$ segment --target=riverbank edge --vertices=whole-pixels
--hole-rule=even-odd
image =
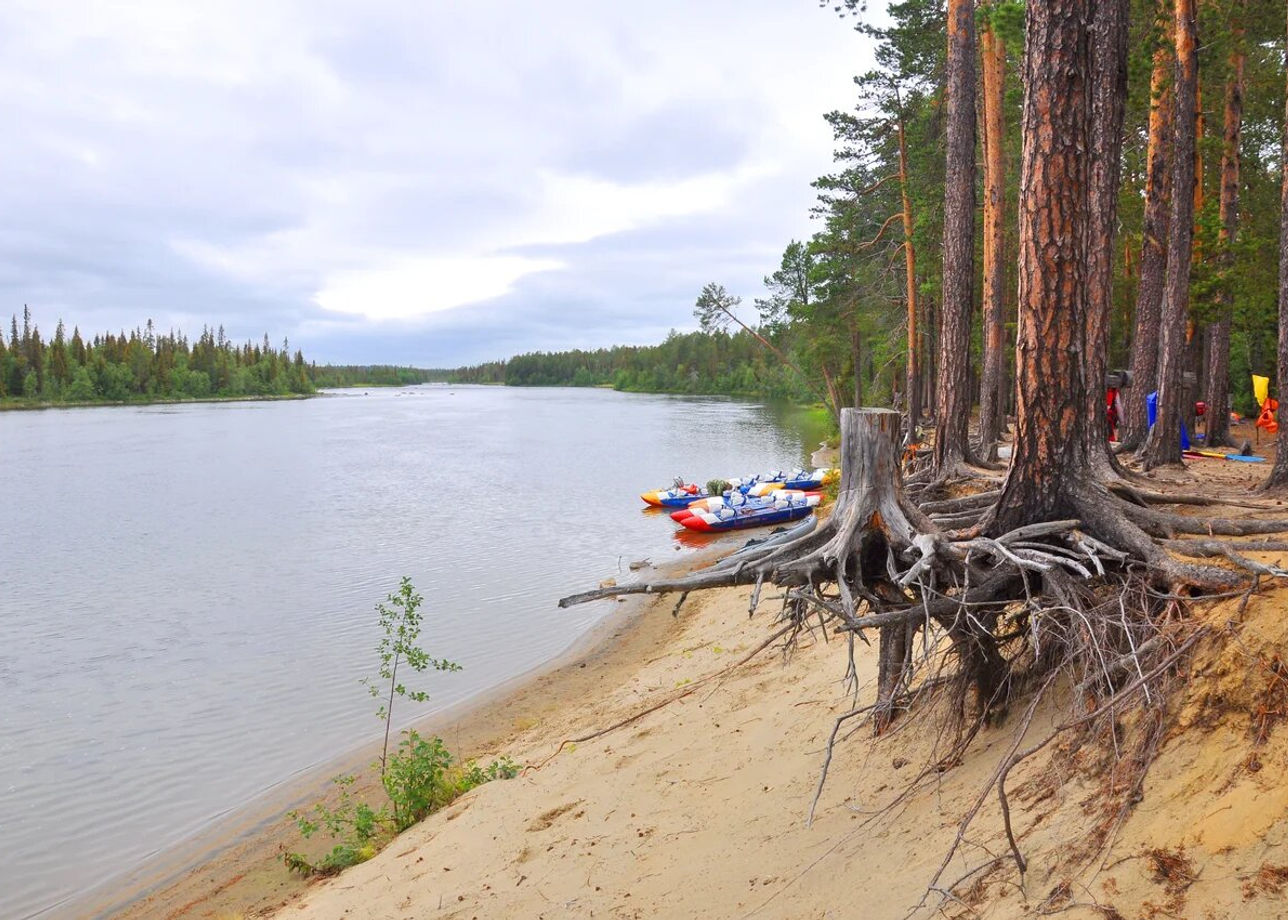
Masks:
[[[313,393],[265,394],[238,396],[184,397],[165,397],[135,400],[103,400],[56,402],[44,400],[13,402],[12,398],[0,399],[0,412],[38,411],[68,409],[114,407],[143,407],[157,405],[174,405],[241,402],[271,402],[310,399],[325,395],[321,391]]]
[[[310,887],[310,882],[289,874],[281,860],[282,851],[301,842],[288,812],[334,798],[333,776],[349,772],[361,776],[353,791],[358,800],[380,794],[370,766],[379,753],[379,741],[372,741],[289,775],[247,803],[228,809],[187,839],[159,850],[142,864],[44,912],[40,920],[77,917],[98,920],[175,920],[182,917],[255,915],[286,903]],[[503,746],[522,730],[579,704],[588,693],[616,688],[637,665],[666,644],[676,622],[670,614],[673,597],[640,595],[620,600],[605,616],[554,658],[481,693],[420,719],[410,726],[423,734],[441,736],[459,760],[481,760],[504,753]],[[727,538],[686,558],[653,569],[651,577],[672,577],[710,564],[744,541]]]

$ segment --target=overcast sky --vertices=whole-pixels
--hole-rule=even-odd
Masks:
[[[692,304],[704,282],[716,280],[751,302],[789,240],[810,235],[811,180],[831,167],[831,139],[822,112],[854,105],[853,76],[871,65],[867,42],[817,0],[656,0],[649,2],[473,0],[281,0],[86,2],[8,0],[0,5],[0,115],[7,132],[0,154],[0,288],[5,318],[28,304],[47,333],[59,318],[88,332],[135,327],[148,319],[192,333],[221,322],[234,338],[285,337],[316,361],[456,366],[527,351],[657,342],[672,328],[693,329]]]

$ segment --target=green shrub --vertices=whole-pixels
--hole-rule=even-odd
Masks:
[[[395,830],[401,832],[449,802],[454,796],[446,775],[454,759],[440,738],[425,739],[414,731],[407,731],[396,752],[388,759],[382,782],[393,808],[392,819]]]
[[[453,757],[439,737],[425,739],[413,730],[408,730],[394,755],[389,758],[382,782],[393,808],[392,823],[395,831],[401,832],[471,789],[497,779],[510,779],[517,775],[519,769],[507,756],[484,767],[472,762],[456,770],[452,769]]]
[[[334,810],[319,802],[309,814],[290,812],[303,838],[308,839],[321,830],[338,842],[329,853],[316,863],[299,853],[287,852],[283,857],[288,869],[306,876],[335,874],[343,869],[371,858],[377,850],[376,843],[388,821],[384,808],[377,812],[365,803],[355,801],[348,790],[355,780],[353,775],[340,775],[332,781],[341,788],[339,803]]]

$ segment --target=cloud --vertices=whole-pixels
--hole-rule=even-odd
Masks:
[[[314,296],[316,301],[324,310],[359,315],[373,320],[414,318],[483,300],[490,300],[510,292],[518,279],[535,272],[554,270],[562,267],[560,262],[509,256],[412,259],[382,267],[345,272],[328,278],[323,289]]]
[[[768,0],[657,1],[643,8],[576,0],[531,5],[489,0],[461,3],[390,0],[224,0],[203,4],[20,0],[0,6],[0,112],[14,139],[0,153],[0,206],[11,219],[0,231],[0,295],[19,312],[24,301],[49,326],[59,317],[90,330],[142,324],[223,324],[237,337],[288,336],[311,356],[379,361],[381,348],[452,364],[496,356],[496,349],[633,341],[688,323],[696,288],[713,279],[750,298],[788,240],[809,235],[810,179],[830,167],[830,138],[820,113],[851,104],[851,75],[865,67],[863,45],[847,25],[810,5]]]

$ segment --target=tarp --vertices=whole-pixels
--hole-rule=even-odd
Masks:
[[[1269,378],[1265,376],[1254,375],[1251,376],[1254,394],[1258,406],[1263,406],[1269,395]]]
[[[1156,391],[1146,395],[1147,422],[1150,428],[1154,426],[1157,416],[1158,395]],[[1189,450],[1191,446],[1190,440],[1187,429],[1183,421],[1180,424],[1180,439],[1182,451]]]

